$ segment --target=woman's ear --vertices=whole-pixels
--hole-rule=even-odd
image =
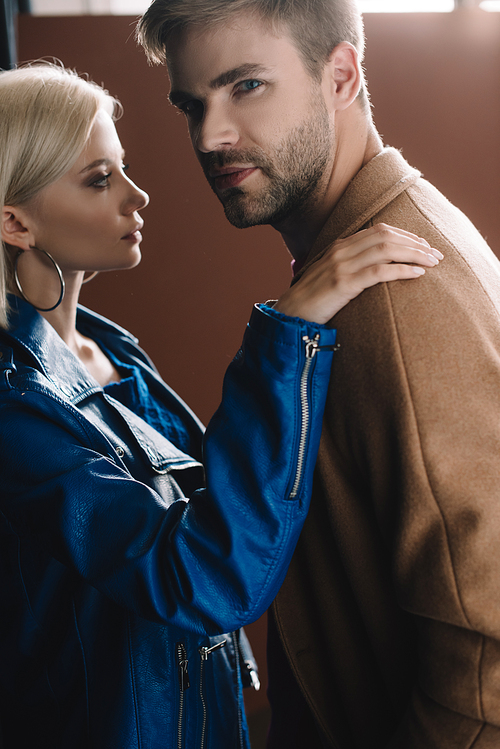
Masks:
[[[35,245],[35,239],[31,229],[31,222],[26,212],[19,206],[3,206],[1,216],[1,237],[4,243],[21,249],[26,250]]]
[[[354,46],[348,42],[341,42],[331,53],[325,66],[322,83],[327,103],[334,111],[341,111],[346,109],[356,100],[362,84],[362,75],[360,67],[358,52]]]

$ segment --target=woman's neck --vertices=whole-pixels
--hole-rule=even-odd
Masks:
[[[102,386],[121,379],[117,370],[95,341],[81,334],[76,327],[77,307],[84,273],[80,273],[76,279],[66,279],[66,288],[63,300],[55,310],[40,313],[50,324],[75,355],[87,369],[94,379]]]
[[[83,278],[83,273],[79,273],[77,278],[65,278],[66,286],[64,296],[60,305],[51,311],[40,311],[40,313],[51,325],[62,339],[74,353],[78,356],[78,339],[79,335],[76,326],[77,307]]]

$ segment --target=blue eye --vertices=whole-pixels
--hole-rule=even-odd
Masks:
[[[262,85],[261,81],[255,79],[252,79],[241,82],[240,87],[244,90],[249,91],[254,90]]]

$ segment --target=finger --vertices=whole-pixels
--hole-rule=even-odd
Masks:
[[[335,275],[338,277],[353,275],[371,267],[375,267],[381,265],[388,265],[401,263],[408,264],[415,264],[420,266],[431,267],[436,266],[439,262],[438,258],[431,254],[411,247],[392,245],[377,245],[362,252],[352,257],[336,261],[334,269]],[[324,272],[328,272],[327,267]]]
[[[415,266],[403,264],[384,264],[382,265],[376,265],[365,269],[356,275],[356,285],[363,289],[368,288],[382,282],[388,282],[398,280],[406,280],[418,278],[425,274],[425,269],[419,266]]]
[[[424,253],[432,255],[440,260],[443,259],[442,253],[417,240],[410,239],[397,235],[388,236],[383,238],[379,235],[359,238],[356,241],[352,240],[347,244],[341,247],[333,247],[324,254],[325,264],[331,261],[335,263],[355,258],[371,250],[378,251],[381,255],[391,259],[395,248],[401,247],[415,250],[419,250]]]
[[[413,233],[399,227],[395,227],[384,223],[379,223],[371,227],[375,232],[383,232],[387,230],[391,230],[401,236],[421,242],[428,246],[430,246],[427,240]]]
[[[370,248],[379,246],[384,248],[390,245],[398,245],[409,246],[435,255],[439,259],[443,259],[442,253],[430,247],[427,241],[416,236],[408,232],[384,225],[377,225],[377,227],[372,227],[368,230],[364,230],[346,239],[336,242],[325,254],[325,258],[336,256],[337,258],[342,259],[355,256]]]
[[[375,236],[380,235],[384,236],[388,232],[403,238],[405,237],[411,240],[416,241],[425,245],[430,246],[427,240],[413,233],[399,227],[395,227],[384,223],[378,223],[366,229],[361,230],[350,237],[345,238],[339,241],[345,241],[354,237],[362,235],[365,236]]]
[[[418,264],[433,267],[439,264],[440,259],[431,253],[420,249],[401,245],[402,246],[392,245],[378,245],[363,252],[355,256],[350,262],[354,265],[358,264],[359,267],[367,267],[374,264],[393,263]]]

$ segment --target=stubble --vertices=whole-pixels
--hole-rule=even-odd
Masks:
[[[266,224],[278,224],[291,217],[296,218],[313,209],[318,190],[333,152],[334,142],[333,130],[326,107],[319,95],[311,107],[311,116],[289,132],[285,138],[266,152],[260,148],[241,150],[236,149],[207,154],[202,165],[210,185],[223,205],[226,217],[237,229]],[[208,176],[213,167],[225,167],[234,164],[250,164],[259,168],[266,179],[264,187],[255,191],[246,190],[245,186],[230,188],[221,193],[214,187],[214,180]]]

